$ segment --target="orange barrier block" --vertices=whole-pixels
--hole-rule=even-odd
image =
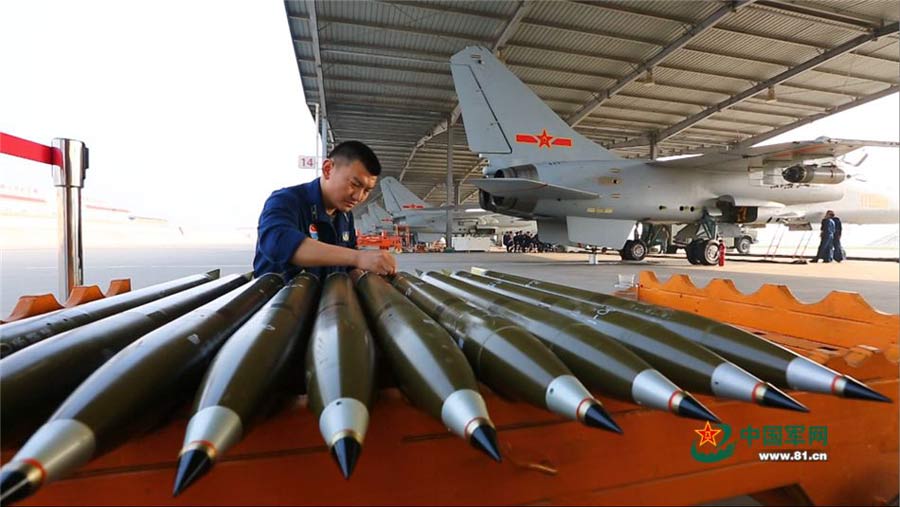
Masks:
[[[20,297],[10,316],[4,320],[0,320],[0,324],[35,316],[66,308],[69,308],[93,301],[125,293],[131,290],[130,279],[115,279],[110,282],[109,287],[105,294],[96,285],[86,286],[75,286],[64,304],[60,304],[53,294],[46,294]]]
[[[65,307],[69,308],[93,301],[103,299],[104,295],[101,291],[99,287],[95,285],[89,286],[78,286],[74,287],[67,300],[64,304]]]
[[[834,291],[817,303],[808,304],[798,301],[786,286],[766,284],[753,294],[745,295],[736,288],[731,280],[715,279],[701,290],[685,275],[675,275],[662,284],[653,272],[645,271],[640,274],[638,300],[699,314],[736,325],[768,330],[790,336],[847,347],[867,345],[886,351],[896,347],[900,328],[900,315],[887,314],[874,309],[857,293]]]
[[[18,320],[58,310],[63,308],[53,294],[40,294],[42,295],[21,296],[16,305],[11,313],[2,323]]]
[[[110,281],[109,287],[105,294],[106,298],[107,297],[113,296],[125,293],[131,291],[131,284],[130,279],[126,278],[127,279],[115,279]]]

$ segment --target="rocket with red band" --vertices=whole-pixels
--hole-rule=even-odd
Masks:
[[[501,460],[494,426],[489,416],[485,402],[478,390],[477,380],[464,355],[454,343],[452,338],[442,327],[378,275],[354,269],[351,275],[375,336],[385,354],[400,388],[413,403],[432,416],[442,421],[449,430],[498,462]]]
[[[528,287],[559,296],[589,303],[595,306],[605,306],[655,323],[715,352],[721,356],[762,379],[779,387],[871,401],[890,402],[889,398],[854,378],[835,371],[761,337],[730,325],[695,314],[562,285],[474,267],[471,272],[490,278]]]
[[[599,306],[503,281],[464,272],[457,272],[453,277],[482,288],[494,291],[523,302],[538,306],[575,319],[605,334],[630,349],[678,384],[694,392],[759,404],[763,406],[806,412],[807,408],[775,387],[763,381],[706,348],[654,323],[609,307]]]
[[[337,271],[326,278],[315,323],[307,350],[305,374],[309,408],[317,417],[321,435],[345,478],[349,479],[362,450],[362,445],[368,429],[370,407],[374,399],[375,377],[375,345],[349,275]]]
[[[623,400],[681,416],[704,420],[718,421],[717,417],[689,394],[676,385],[643,359],[616,341],[595,329],[570,317],[559,315],[548,309],[518,301],[512,298],[436,272],[429,272],[421,276],[424,280],[493,314],[499,315],[527,329],[544,343],[587,387]]]
[[[45,484],[66,477],[94,457],[113,449],[131,436],[155,426],[184,400],[184,394],[193,392],[210,360],[222,344],[284,285],[280,275],[268,274],[230,292],[145,335],[115,355],[77,388],[43,426],[38,430],[0,471],[0,503],[7,505],[30,496]]]
[[[302,272],[283,288],[226,342],[208,369],[197,393],[193,413],[186,430],[178,464],[173,492],[176,496],[195,481],[210,470],[218,459],[245,436],[259,409],[292,366],[297,351],[302,350],[309,335],[320,285],[317,276]]]
[[[494,315],[469,305],[462,299],[406,273],[393,276],[394,286],[448,331],[466,356],[477,376],[493,390],[513,399],[520,399],[591,427],[599,428],[618,433],[623,432],[601,405],[562,362],[543,344],[528,331],[505,318]]]

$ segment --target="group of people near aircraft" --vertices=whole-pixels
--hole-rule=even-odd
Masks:
[[[843,261],[845,257],[841,243],[842,229],[842,225],[841,221],[832,210],[827,210],[825,216],[821,222],[820,235],[820,244],[817,251],[817,255],[810,261],[815,263],[820,260],[825,263],[829,263],[835,261],[839,263]]]
[[[548,251],[550,247],[539,240],[538,234],[533,234],[529,231],[517,231],[514,233],[508,230],[503,236],[502,243],[506,248],[507,252],[541,252]]]

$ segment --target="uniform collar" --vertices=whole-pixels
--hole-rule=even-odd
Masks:
[[[321,190],[321,177],[319,177],[309,183],[307,187],[307,201],[310,206],[310,211],[314,221],[318,221],[329,220],[330,218],[325,211],[325,208]]]
[[[321,188],[321,176],[307,184],[307,200],[310,204],[310,208],[313,221],[331,221],[336,217],[343,215],[346,218],[347,213],[336,210],[335,215],[331,216],[326,213]]]

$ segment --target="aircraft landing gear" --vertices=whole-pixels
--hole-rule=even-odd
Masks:
[[[695,239],[686,248],[687,258],[690,263],[696,265],[713,265],[717,264],[718,258],[718,244],[715,240]]]
[[[648,245],[642,240],[627,240],[620,251],[620,255],[623,261],[624,260],[643,261],[648,252]]]

